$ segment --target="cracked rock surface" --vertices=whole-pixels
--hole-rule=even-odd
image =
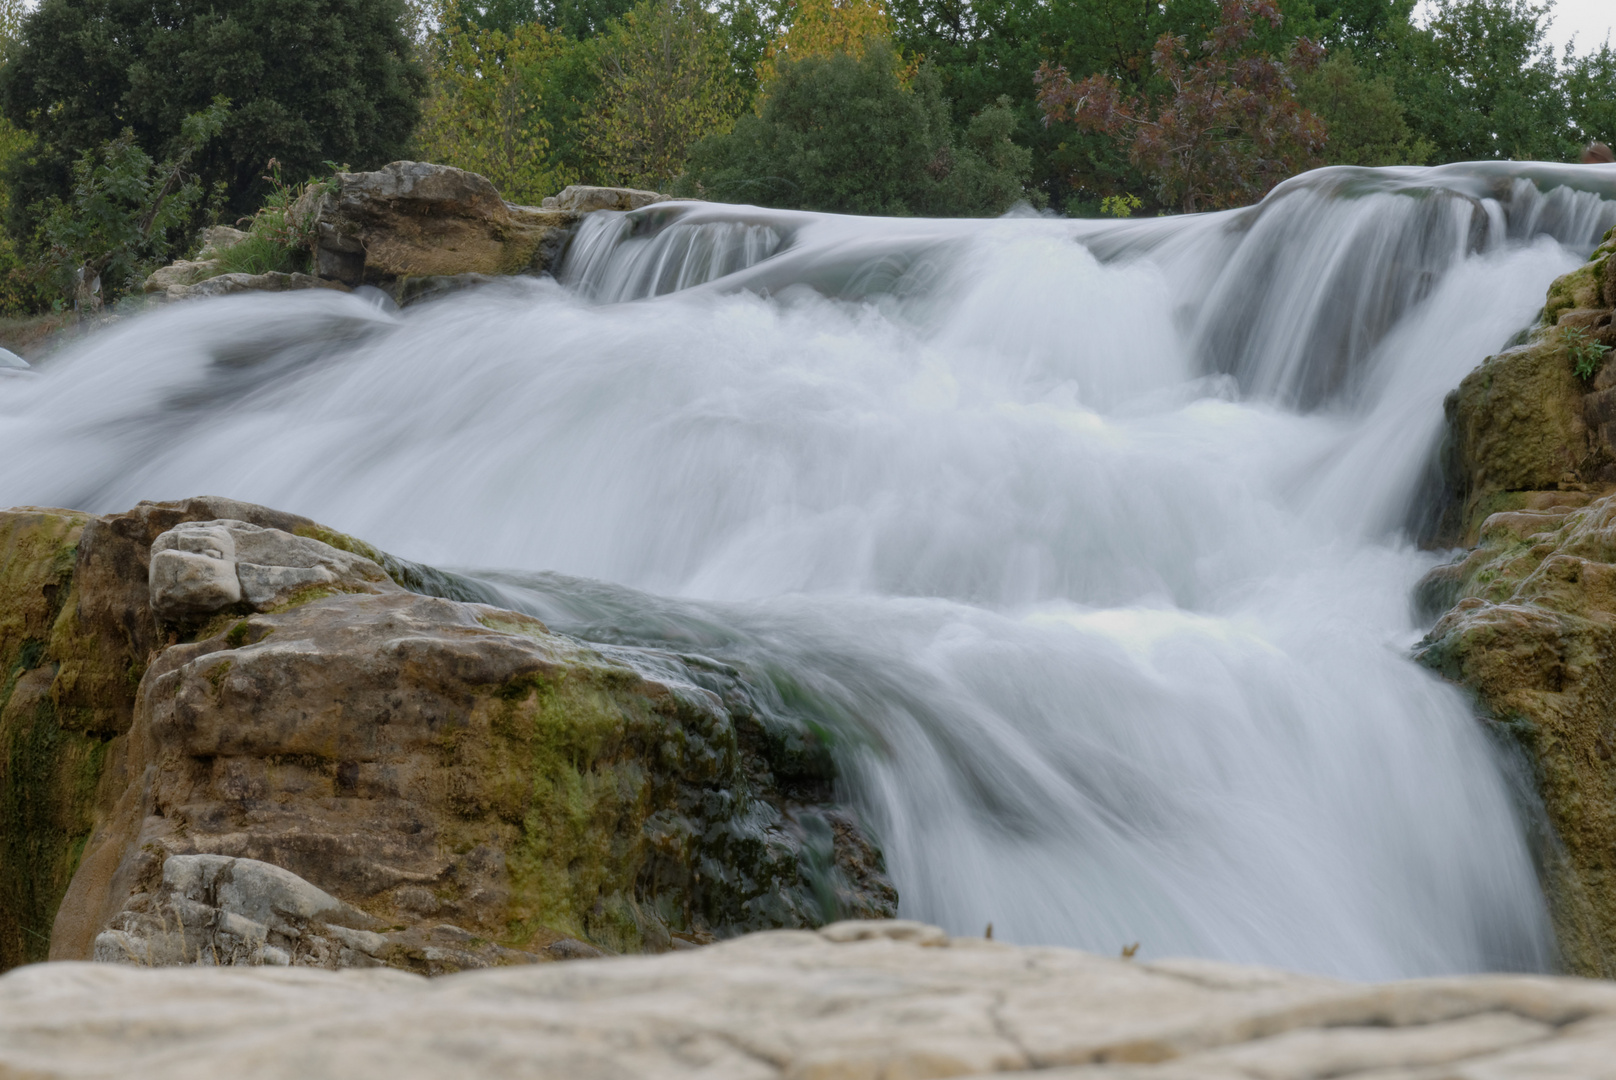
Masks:
[[[1616,984],[1531,976],[1469,976],[1366,985],[1199,960],[1123,961],[1067,950],[954,938],[915,923],[887,921],[755,934],[691,952],[468,972],[430,980],[390,970],[328,972],[275,967],[233,971],[74,964],[35,965],[0,977],[0,1076],[59,1077],[425,1078],[458,1075],[549,1078],[913,1078],[1024,1073],[1051,1080],[1306,1080],[1331,1076],[1383,1080],[1591,1080],[1616,1076]]]

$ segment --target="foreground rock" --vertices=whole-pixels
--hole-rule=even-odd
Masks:
[[[896,899],[851,817],[800,777],[804,752],[761,729],[755,713],[695,683],[650,679],[520,614],[474,602],[474,587],[395,559],[305,519],[229,500],[201,498],[99,517],[45,509],[0,512],[0,808],[0,966],[51,958],[220,963],[401,966],[431,972],[613,951],[655,951],[766,927],[815,925],[840,913],[890,914]],[[258,895],[255,910],[285,910],[270,922],[223,899],[216,882],[245,879],[290,890],[287,905]],[[294,898],[316,893],[342,906],[322,916]],[[658,670],[681,670],[678,658],[657,656]]]
[[[1401,1080],[1594,1080],[1616,1076],[1616,984],[1539,977],[1476,976],[1368,986],[1204,961],[1128,962],[1055,948],[1026,948],[956,937],[914,923],[888,922],[759,934],[685,953],[467,973],[431,981],[396,972],[145,970],[119,966],[38,965],[0,977],[0,1074],[44,1078],[303,1078],[489,1076],[533,1078],[916,1078],[1021,1073],[1064,1080],[1308,1080],[1333,1076]]]

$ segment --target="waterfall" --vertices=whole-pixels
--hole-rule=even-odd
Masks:
[[[554,627],[674,676],[713,661],[739,674],[750,709],[830,741],[847,792],[881,843],[906,916],[1020,942],[1247,960],[1357,978],[1547,967],[1554,949],[1508,769],[1462,695],[1406,658],[1420,634],[1408,593],[1440,555],[1419,550],[1405,530],[1442,423],[1442,396],[1533,319],[1550,280],[1574,267],[1616,220],[1616,168],[1492,164],[1423,169],[1327,169],[1291,180],[1256,208],[1184,218],[1096,223],[1017,213],[994,221],[864,219],[683,202],[588,218],[556,280],[517,279],[395,312],[335,293],[254,295],[176,306],[129,318],[0,383],[0,502],[119,511],[138,501],[213,492],[307,515],[417,561],[464,569]]]

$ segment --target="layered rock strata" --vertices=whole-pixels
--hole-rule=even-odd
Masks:
[[[660,950],[758,928],[817,924],[840,913],[891,915],[895,900],[876,854],[842,807],[787,797],[774,778],[794,767],[714,693],[690,683],[647,678],[526,616],[478,603],[472,586],[400,561],[302,518],[223,499],[195,499],[102,517],[46,510],[0,512],[0,801],[8,822],[0,847],[0,965],[50,957],[156,960],[205,954],[222,963],[383,963],[425,971],[613,951]],[[189,859],[216,857],[250,870],[260,862],[363,915],[273,926],[218,901],[211,883],[193,888]],[[322,948],[288,946],[291,938],[328,941]],[[265,929],[238,934],[240,918]]]
[[[38,965],[0,977],[0,1074],[66,1080],[212,1077],[287,1078],[492,1076],[581,1080],[627,1077],[827,1080],[1018,1074],[1063,1080],[1304,1080],[1333,1076],[1381,1080],[1595,1080],[1616,1075],[1616,985],[1568,978],[1473,976],[1366,985],[1199,960],[1130,961],[946,936],[931,926],[893,921],[763,933],[679,954],[470,972],[430,981],[399,972],[143,970],[125,966]]]

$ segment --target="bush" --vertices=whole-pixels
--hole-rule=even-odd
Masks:
[[[899,78],[902,60],[884,41],[874,41],[856,58],[843,53],[781,61],[759,115],[743,115],[730,133],[703,141],[692,154],[692,167],[681,188],[702,197],[778,207],[861,214],[964,216],[998,214],[1025,195],[1024,185],[1030,169],[1030,152],[1009,140],[1016,118],[1004,100],[973,117],[962,138],[957,141],[936,73],[923,65],[906,87]]]
[[[221,129],[230,111],[223,100],[183,120],[179,150],[174,157],[158,165],[136,142],[132,130],[82,154],[73,167],[73,184],[69,200],[50,199],[42,229],[50,275],[60,296],[78,306],[98,306],[130,290],[157,264],[169,260],[203,194],[201,182],[187,170],[191,161]]]

